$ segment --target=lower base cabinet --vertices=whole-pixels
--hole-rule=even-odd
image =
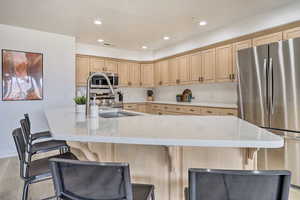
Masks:
[[[220,116],[228,115],[237,116],[237,109],[227,108],[206,107],[198,106],[188,106],[164,104],[148,103],[128,103],[124,104],[124,109],[127,110],[151,114],[164,115],[197,115],[201,116],[214,115],[222,115]]]

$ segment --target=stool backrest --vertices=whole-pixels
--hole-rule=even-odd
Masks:
[[[30,131],[31,127],[31,123],[30,120],[29,115],[30,114],[26,113],[24,114],[24,118],[26,122],[29,129]]]
[[[92,162],[73,160],[61,159],[57,158],[53,158],[49,160],[50,162],[50,167],[52,174],[55,190],[58,197],[63,198],[67,198],[73,200],[87,200],[91,199],[104,200],[132,200],[132,188],[130,178],[129,165],[125,163],[106,163]]]
[[[189,169],[189,200],[259,200],[288,200],[290,184],[290,177],[291,175],[289,171],[257,171],[235,170],[220,170],[198,169]]]
[[[22,130],[23,134],[26,144],[30,144],[30,130],[27,123],[25,119],[21,119],[20,122],[20,123]]]
[[[12,134],[18,154],[18,156],[20,163],[20,174],[21,178],[26,179],[27,175],[26,176],[27,171],[26,169],[28,165],[27,166],[26,155],[26,146],[22,132],[21,128],[16,128],[18,129],[14,129]]]

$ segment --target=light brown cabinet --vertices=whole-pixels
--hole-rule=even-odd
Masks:
[[[168,74],[169,72],[168,76],[169,80],[168,78],[168,85],[175,85],[179,83],[179,59],[180,58],[177,57],[169,59],[168,64],[169,65],[168,70]]]
[[[90,72],[103,72],[105,68],[105,63],[104,59],[95,57],[90,57]]]
[[[155,64],[155,85],[157,86],[168,85],[169,81],[169,72],[168,68],[169,68],[168,64],[168,60],[162,60],[164,61],[160,61]]]
[[[283,32],[283,39],[286,40],[294,38],[296,38],[300,37],[300,27],[295,27],[297,28],[290,29]]]
[[[141,80],[140,75],[141,75],[140,71],[141,67],[140,69],[140,64],[136,63],[129,63],[129,86],[134,87],[140,87],[141,85]]]
[[[237,76],[237,70],[236,72],[237,66],[237,55],[238,51],[244,49],[252,47],[252,40],[246,40],[244,41],[238,42],[233,44],[233,64],[232,75],[231,79],[234,81],[236,80]]]
[[[215,82],[215,70],[216,64],[215,49],[208,49],[210,50],[203,51],[201,52],[202,56],[202,72],[203,82],[207,83],[214,82]]]
[[[111,60],[105,60],[105,65],[103,69],[104,73],[105,72],[117,73],[118,71],[118,66],[119,62]]]
[[[177,83],[181,84],[184,84],[189,83],[190,79],[190,59],[189,55],[184,55],[186,56],[182,56],[178,58],[178,63],[179,61],[178,68],[178,76],[179,82]]]
[[[79,86],[85,86],[87,84],[87,80],[89,75],[90,59],[89,56],[76,56],[76,85]]]
[[[121,62],[118,66],[118,72],[119,80],[119,84],[121,87],[125,87],[129,85],[129,63],[123,62]]]
[[[202,73],[202,54],[203,53],[199,52],[198,53],[190,55],[190,69],[191,73],[190,75],[190,79],[192,83],[197,83],[202,82],[203,78]]]
[[[280,32],[276,33],[270,34],[255,38],[252,40],[253,46],[257,46],[271,43],[281,41],[283,39],[283,35],[282,32]]]
[[[154,87],[154,64],[141,64],[141,79],[142,87]]]
[[[232,57],[233,53],[233,49],[231,44],[229,45],[221,46],[217,48],[216,49],[216,81],[219,82],[227,82],[231,81],[233,65]]]

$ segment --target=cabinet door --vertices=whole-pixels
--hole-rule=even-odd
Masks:
[[[154,64],[141,64],[141,78],[142,86],[145,87],[153,87],[154,85]]]
[[[201,79],[202,75],[201,73],[202,63],[202,57],[201,52],[199,52],[190,56],[191,72],[191,81],[195,83],[197,83],[201,82],[202,78]]]
[[[169,69],[168,67],[169,71],[168,73],[169,75],[169,79],[168,81],[169,85],[175,85],[179,83],[179,59],[176,57],[174,58],[169,59],[168,63],[169,65]]]
[[[277,42],[283,39],[282,32],[277,32],[279,33],[268,34],[270,35],[265,35],[260,37],[254,38],[252,44],[253,42],[253,46],[257,46],[271,43],[276,42]]]
[[[124,62],[120,62],[122,63],[119,63],[118,68],[119,84],[120,86],[125,87],[129,85],[129,63]]]
[[[160,64],[160,74],[162,85],[168,85],[169,81],[169,67],[168,60],[163,60],[165,61],[161,61]]]
[[[106,72],[117,73],[118,67],[118,63],[117,61],[109,60],[105,60],[105,64],[104,71]]]
[[[105,64],[104,59],[95,57],[91,57],[90,66],[90,72],[103,72],[104,70],[104,68]]]
[[[239,50],[248,48],[252,47],[252,40],[246,40],[244,41],[238,42],[233,45],[233,68],[232,73],[233,73],[232,77],[232,81],[236,81],[237,74],[236,70],[237,66],[237,53]]]
[[[179,76],[179,84],[185,84],[189,82],[190,80],[190,64],[189,55],[185,55],[187,56],[182,56],[178,58],[179,67],[178,74],[179,72],[178,78]]]
[[[230,44],[231,45],[227,45],[216,48],[216,81],[219,82],[227,82],[231,81],[232,70],[233,66],[232,55],[232,45]]]
[[[87,56],[76,56],[76,85],[79,86],[85,86],[87,83],[87,81],[89,74],[90,58]]]
[[[203,81],[207,83],[215,82],[215,49],[208,49],[210,50],[202,51],[202,73]]]
[[[140,64],[136,63],[130,63],[129,66],[129,86],[136,87],[137,87],[141,86],[140,71]]]
[[[296,38],[300,37],[300,27],[295,27],[297,28],[290,29],[283,32],[283,39],[286,40],[294,38]]]
[[[156,87],[157,85],[157,87],[161,85],[162,83],[161,77],[160,74],[160,62],[156,62],[154,65],[154,82]]]

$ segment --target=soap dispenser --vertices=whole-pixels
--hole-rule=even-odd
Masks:
[[[90,116],[93,117],[98,117],[99,111],[98,105],[96,103],[96,96],[94,96],[93,99],[92,103],[90,107]]]

